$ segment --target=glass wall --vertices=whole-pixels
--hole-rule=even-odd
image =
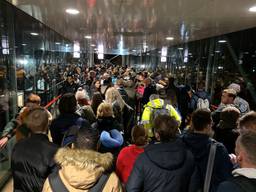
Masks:
[[[18,108],[23,106],[26,98],[31,92],[39,94],[42,99],[42,105],[44,105],[56,96],[57,93],[53,91],[57,83],[62,81],[61,73],[65,64],[70,61],[72,57],[70,53],[72,48],[71,42],[30,16],[5,1],[0,1],[0,131],[2,132],[7,122],[17,114]],[[8,175],[10,166],[10,154],[13,144],[12,140],[7,145],[7,147],[0,149],[0,185]]]

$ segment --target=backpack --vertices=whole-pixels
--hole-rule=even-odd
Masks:
[[[150,122],[153,122],[157,116],[162,115],[168,115],[169,117],[170,113],[170,110],[166,104],[164,102],[164,106],[163,104],[162,108],[152,108],[152,110],[150,118]]]
[[[197,109],[209,109],[210,107],[210,105],[208,99],[198,98],[197,101]]]
[[[229,180],[233,183],[236,183],[234,184],[240,187],[238,188],[242,191],[240,192],[251,192],[256,191],[256,179],[251,179],[244,176],[236,176],[238,177],[234,177],[231,179]]]

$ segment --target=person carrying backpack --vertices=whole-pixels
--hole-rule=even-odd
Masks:
[[[154,136],[152,128],[153,128],[153,122],[156,117],[160,115],[168,115],[174,117],[176,121],[178,121],[180,126],[181,121],[181,117],[180,116],[173,106],[165,103],[164,100],[159,98],[159,95],[155,94],[152,94],[150,97],[150,101],[144,106],[144,110],[142,116],[142,123],[147,130],[148,128],[148,134],[150,138],[153,138]]]
[[[202,84],[201,87],[199,86],[198,90],[193,94],[191,99],[190,106],[193,111],[197,109],[209,109],[210,111],[210,95],[202,88]]]

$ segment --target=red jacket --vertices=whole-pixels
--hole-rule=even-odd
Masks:
[[[144,152],[144,148],[141,148],[135,145],[131,145],[131,146],[126,147],[121,150],[118,156],[116,166],[116,172],[122,182],[123,183],[125,184],[126,183],[131,172],[133,168],[134,164],[136,160],[139,155],[140,154]]]

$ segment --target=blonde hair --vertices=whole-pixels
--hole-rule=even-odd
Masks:
[[[111,104],[107,103],[103,102],[105,103],[102,103],[98,106],[97,111],[97,118],[102,117],[113,117],[113,109]]]
[[[111,87],[106,91],[105,96],[105,101],[110,104],[115,103],[113,102],[117,102],[121,109],[122,111],[125,105],[125,101],[123,100],[121,95],[117,89],[113,87]]]

